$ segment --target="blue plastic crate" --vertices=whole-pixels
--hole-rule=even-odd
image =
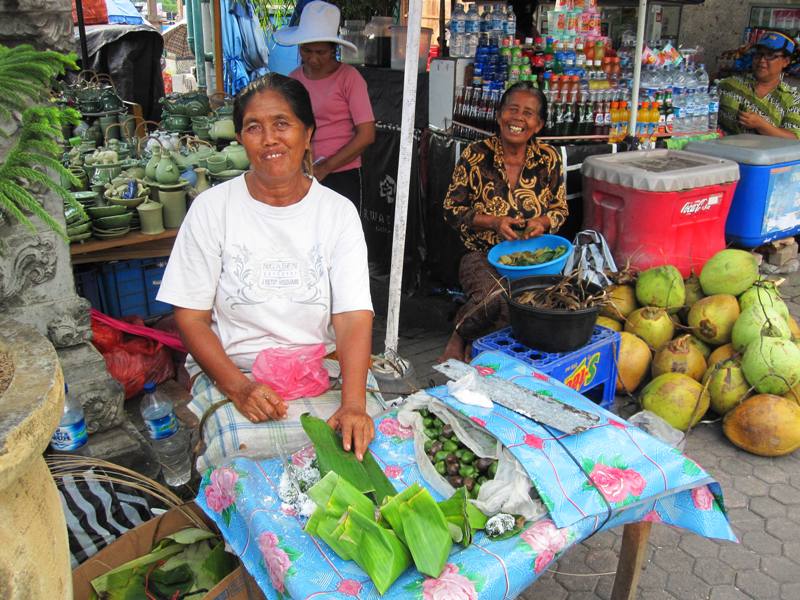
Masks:
[[[616,331],[600,326],[595,326],[592,336],[587,344],[575,351],[562,353],[547,353],[532,349],[519,342],[513,337],[510,327],[498,331],[473,341],[472,357],[484,351],[497,350],[526,362],[538,370],[560,381],[598,403],[601,407],[609,409],[614,402],[620,336]]]
[[[106,308],[100,274],[100,269],[94,265],[82,265],[74,267],[73,273],[74,279],[77,294],[89,300],[92,307],[101,312],[106,312]]]
[[[173,306],[155,300],[167,263],[167,257],[151,259],[136,259],[106,263],[102,265],[102,285],[105,302],[105,312],[114,317],[137,315],[144,319],[165,314],[171,311]]]

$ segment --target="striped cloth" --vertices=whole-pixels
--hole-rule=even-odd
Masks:
[[[73,569],[86,560],[113,542],[127,531],[151,519],[153,515],[147,498],[140,496],[130,488],[92,479],[67,475],[62,478],[58,487],[67,526],[71,561]]]
[[[341,395],[339,390],[330,390],[314,398],[301,398],[288,402],[287,416],[284,420],[254,423],[242,416],[231,402],[216,409],[206,420],[201,433],[205,447],[203,454],[197,457],[196,468],[201,474],[210,468],[214,468],[234,457],[243,457],[264,459],[293,453],[310,443],[298,420],[302,414],[308,413],[323,419],[329,418],[341,405]],[[213,405],[227,399],[202,372],[195,380],[191,390],[192,400],[188,407],[200,420]],[[379,393],[367,392],[367,411],[372,417],[383,411],[386,407]],[[367,378],[367,390],[378,390],[378,385],[370,371]],[[338,363],[325,359],[323,364],[329,372],[338,372]]]

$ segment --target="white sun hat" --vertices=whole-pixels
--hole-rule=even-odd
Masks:
[[[317,42],[330,42],[346,46],[354,51],[357,51],[356,45],[337,36],[340,19],[340,12],[339,8],[327,2],[320,0],[314,0],[306,5],[302,12],[298,26],[292,27],[285,27],[275,32],[274,37],[279,44],[287,46]]]

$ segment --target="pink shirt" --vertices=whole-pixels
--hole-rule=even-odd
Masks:
[[[375,121],[369,98],[366,82],[355,68],[347,64],[341,64],[336,71],[324,79],[314,80],[308,78],[303,74],[302,65],[288,75],[301,82],[309,93],[316,124],[316,130],[312,140],[312,149],[315,161],[324,157],[331,157],[350,141],[355,133],[355,125]],[[361,156],[338,168],[335,172],[353,169],[361,166]]]

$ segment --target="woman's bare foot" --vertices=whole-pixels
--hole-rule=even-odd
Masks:
[[[455,359],[460,361],[464,361],[465,355],[466,342],[455,330],[447,342],[447,343],[443,353],[437,359],[437,363],[441,363],[446,361],[449,359]]]

